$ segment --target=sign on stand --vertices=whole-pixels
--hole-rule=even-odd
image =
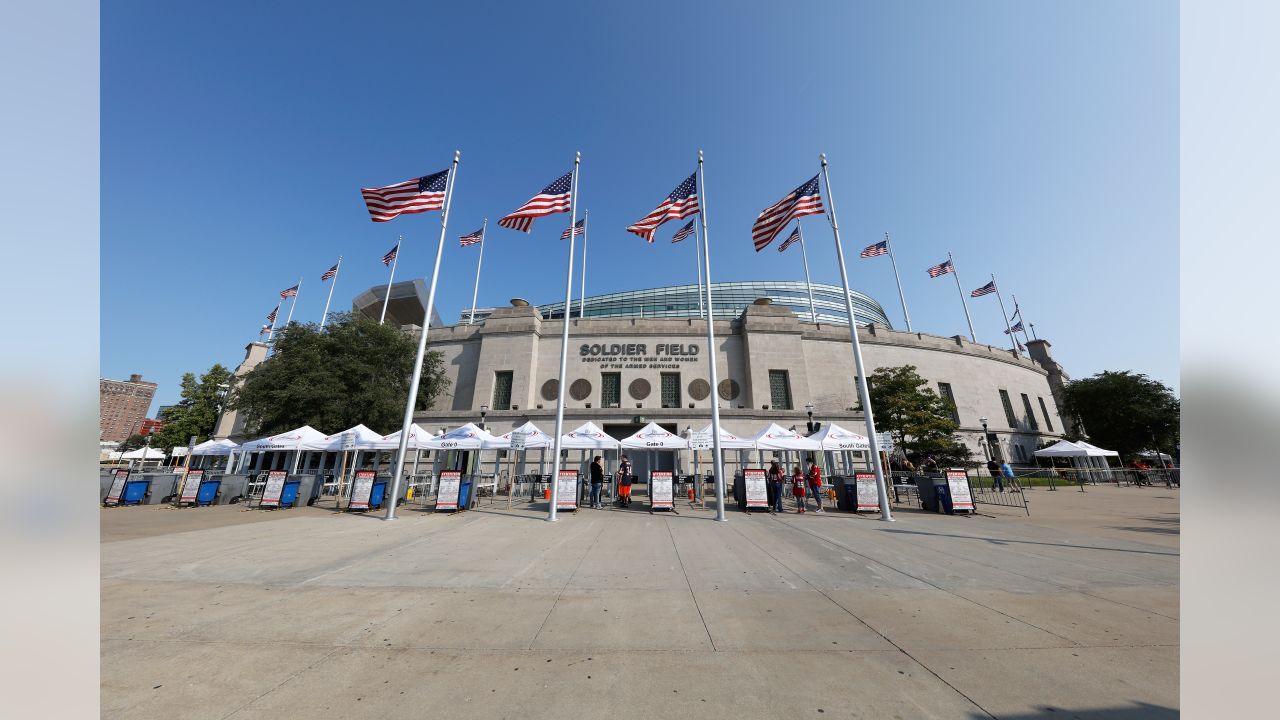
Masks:
[[[129,476],[129,470],[125,469],[117,469],[114,474],[110,488],[104,501],[104,505],[109,506],[115,506],[119,505],[124,489],[125,484]]]
[[[744,469],[744,478],[746,505],[747,508],[757,507],[768,508],[768,493],[765,469]]]
[[[688,441],[692,450],[703,450],[712,449],[713,443],[711,433],[701,432],[691,432],[688,437]]]
[[[673,471],[651,471],[649,483],[651,509],[674,509],[673,494]]]
[[[440,472],[439,486],[435,511],[455,510],[459,510],[459,499],[461,479],[461,471],[453,470],[449,470]]]
[[[856,507],[854,512],[873,511],[878,511],[879,507],[878,498],[878,491],[874,473],[868,472],[855,472]]]
[[[527,440],[529,433],[521,431],[512,431],[510,439],[511,449],[515,451],[521,451],[525,450]]]
[[[577,496],[578,474],[576,470],[568,470],[560,469],[557,480],[557,510],[565,509],[577,511]]]
[[[372,487],[375,476],[375,471],[362,470],[356,472],[347,510],[369,510]]]
[[[890,432],[881,432],[876,434],[878,449],[882,452],[890,454],[894,451],[894,445],[892,435]]]
[[[279,507],[283,488],[288,474],[284,471],[269,471],[262,498],[260,502],[260,507]]]
[[[203,478],[204,469],[192,469],[187,472],[186,478],[179,497],[179,504],[186,503],[196,504],[200,486]]]
[[[971,494],[966,470],[946,470],[945,474],[952,500],[953,510],[962,510],[973,511],[975,507]]]

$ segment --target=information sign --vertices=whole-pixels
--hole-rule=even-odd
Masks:
[[[125,469],[119,469],[114,472],[114,476],[106,498],[103,503],[110,506],[118,505],[124,490],[125,484],[129,476],[129,470]]]
[[[974,510],[975,506],[971,495],[966,470],[946,470],[945,475],[949,488],[952,500],[953,510]]]
[[[673,471],[651,471],[649,484],[651,508],[673,508]]]
[[[881,432],[876,434],[878,447],[879,451],[887,453],[892,453],[894,449],[894,444],[891,432]]]
[[[270,471],[265,485],[260,507],[279,507],[284,484],[288,474],[284,471]]]
[[[185,481],[179,497],[179,503],[188,503],[195,504],[197,500],[199,490],[203,477],[204,469],[192,469],[187,472]]]
[[[461,471],[453,470],[449,470],[440,472],[439,487],[435,509],[437,511],[458,509],[461,478]]]
[[[874,473],[868,472],[855,472],[856,494],[856,505],[855,512],[870,511],[875,511],[879,509],[878,498],[878,491]]]
[[[701,432],[691,432],[688,439],[691,450],[703,450],[712,449],[713,443],[711,433]]]
[[[744,469],[744,477],[746,504],[747,508],[756,507],[768,507],[768,493],[765,469]]]
[[[370,510],[370,498],[375,475],[375,471],[356,471],[348,506],[348,510]]]
[[[577,510],[577,496],[578,474],[576,470],[568,470],[560,469],[557,481],[557,509]]]

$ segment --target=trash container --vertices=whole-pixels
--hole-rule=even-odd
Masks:
[[[385,479],[378,479],[373,482],[370,493],[369,502],[369,509],[376,509],[381,507],[385,496],[388,481]]]
[[[732,494],[740,510],[746,510],[745,477],[740,473],[735,473],[733,479]]]
[[[140,504],[145,498],[150,490],[150,479],[127,480],[120,502],[121,505],[133,505]]]
[[[300,485],[300,480],[286,480],[282,488],[279,505],[282,508],[286,507],[293,508],[297,503],[298,494]]]
[[[196,506],[209,505],[214,504],[221,484],[221,478],[217,479],[206,479],[201,483],[197,494],[196,501]]]
[[[937,501],[937,505],[936,512],[943,512],[950,515],[954,515],[953,499],[951,493],[949,485],[944,482],[935,486],[935,490]]]
[[[830,485],[835,489],[837,508],[840,510],[850,512],[856,510],[856,484],[852,478],[837,475],[829,478]]]
[[[471,476],[463,476],[460,480],[459,486],[458,505],[458,510],[466,510],[471,508],[471,491],[473,482]]]
[[[940,477],[933,477],[926,475],[917,475],[915,479],[922,508],[927,511],[932,512],[938,512],[938,496],[936,488],[940,485],[945,485],[945,480]]]

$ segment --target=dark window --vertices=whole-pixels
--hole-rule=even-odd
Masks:
[[[1021,395],[1029,425],[1034,430],[1038,430],[1038,423],[1035,417],[1032,404],[1027,394],[1023,393]]]
[[[792,400],[789,385],[789,379],[787,370],[769,370],[769,383],[771,395],[771,408],[777,410],[792,410]]]
[[[621,378],[620,373],[602,373],[601,378],[601,406],[607,408],[616,408],[620,407],[621,397]]]
[[[958,424],[960,421],[958,411],[953,392],[952,387],[949,383],[938,382],[939,396],[949,408],[952,420]]]
[[[1017,423],[1015,415],[1008,392],[1000,388],[999,393],[1009,427],[1013,429],[1017,429]]]
[[[661,402],[663,408],[679,408],[681,400],[680,389],[681,384],[679,373],[661,373]]]
[[[511,410],[511,401],[513,378],[513,371],[499,371],[495,373],[495,381],[492,402],[492,409],[497,410]]]
[[[1039,404],[1048,430],[1050,432],[1055,432],[1046,404],[1043,397],[1038,397]]]

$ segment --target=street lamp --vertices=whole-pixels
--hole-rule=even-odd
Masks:
[[[808,416],[807,429],[811,435],[814,431],[813,414],[814,406],[811,401],[804,406]]]
[[[481,419],[479,426],[481,429],[485,429],[485,418],[490,407],[486,404],[482,404],[480,407]]]
[[[992,459],[991,450],[989,446],[989,435],[987,430],[988,426],[988,418],[984,416],[979,418],[979,421],[983,429],[982,446],[984,450],[984,454],[989,462]]]

